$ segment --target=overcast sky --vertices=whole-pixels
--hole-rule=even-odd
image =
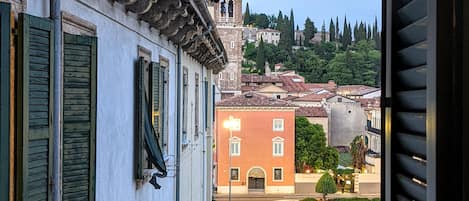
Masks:
[[[324,19],[326,22],[326,29],[328,29],[331,16],[335,20],[336,16],[339,16],[339,23],[342,32],[343,20],[344,16],[347,15],[347,21],[350,21],[352,28],[356,21],[365,21],[368,23],[373,23],[376,16],[378,19],[379,27],[381,27],[381,0],[243,0],[243,13],[247,2],[249,3],[251,12],[271,14],[278,16],[279,9],[285,14],[290,15],[290,10],[293,9],[295,16],[295,24],[299,25],[301,30],[303,28],[306,17],[310,17],[314,22],[316,27],[320,29]]]

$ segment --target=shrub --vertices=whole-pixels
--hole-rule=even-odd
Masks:
[[[369,199],[365,198],[335,198],[337,199],[333,199],[333,201],[370,201]]]
[[[374,198],[370,201],[380,201],[380,198]]]
[[[326,196],[329,194],[332,194],[337,192],[337,188],[335,183],[333,179],[329,173],[324,173],[319,180],[316,186],[316,187],[315,191],[318,193],[322,193],[323,195],[323,200],[326,200]]]
[[[301,201],[318,201],[316,199],[312,198],[307,198],[300,200]]]

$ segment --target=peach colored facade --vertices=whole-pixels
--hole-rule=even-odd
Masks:
[[[250,192],[249,185],[249,178],[250,170],[257,168],[261,169],[264,173],[264,187],[263,192],[272,194],[279,193],[294,193],[295,165],[294,161],[295,157],[295,107],[217,107],[216,112],[216,131],[217,135],[216,142],[217,168],[217,174],[216,181],[218,189],[218,193],[228,193],[229,179],[229,130],[223,127],[223,122],[231,116],[236,119],[240,119],[240,130],[231,132],[233,137],[239,138],[240,142],[239,156],[232,156],[232,168],[239,168],[239,181],[232,181],[232,193],[238,193],[242,194]],[[279,137],[283,139],[283,156],[274,156],[273,152],[273,140]],[[273,124],[274,119],[283,119],[283,131],[274,131]],[[281,181],[274,181],[274,168],[282,168],[283,175]]]

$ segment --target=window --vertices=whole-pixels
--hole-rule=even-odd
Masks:
[[[283,168],[273,168],[273,181],[283,181]]]
[[[272,140],[273,141],[272,145],[273,151],[273,156],[283,156],[284,154],[284,139],[280,137],[277,137]]]
[[[187,145],[188,143],[187,131],[188,123],[188,69],[185,67],[184,66],[183,73],[183,116],[183,123],[182,128],[183,126],[182,133],[182,143],[183,145]]]
[[[230,74],[230,80],[235,80],[235,74],[232,72],[230,72],[229,76]]]
[[[231,168],[230,179],[233,181],[237,181],[241,180],[239,178],[240,172],[240,168]]]
[[[226,4],[225,0],[221,0],[220,5],[220,13],[221,17],[225,17],[226,13]]]
[[[240,141],[242,140],[238,139],[240,138],[234,137],[232,138],[231,139],[230,147],[231,151],[230,149],[231,156],[240,156]]]
[[[337,98],[338,102],[342,102],[342,98],[338,98],[338,100]]]
[[[229,17],[233,17],[234,16],[233,9],[234,5],[233,0],[230,0],[228,4],[228,9]]]
[[[218,74],[219,80],[223,80],[223,72],[221,72]]]
[[[277,99],[281,99],[281,95],[276,95],[276,97]]]
[[[235,42],[233,41],[232,40],[230,44],[231,48],[235,48]]]
[[[159,120],[159,125],[157,125],[157,120],[158,119],[154,118],[154,122],[155,128],[160,128],[158,129],[160,140],[159,138],[160,144],[164,152],[167,153],[168,151],[168,137],[169,139],[168,132],[168,120],[167,116],[168,106],[168,100],[169,96],[167,94],[169,93],[168,89],[169,89],[168,83],[169,73],[169,60],[161,56],[160,57],[160,64],[159,69],[153,69],[154,75],[158,74],[156,70],[159,70],[159,75],[158,86],[153,82],[153,92],[154,100],[153,98],[154,106],[154,110],[158,105],[159,109],[156,114],[156,111],[153,116],[157,116],[155,115],[158,114]],[[158,103],[154,102],[159,99]],[[155,80],[155,77],[152,78]]]
[[[274,119],[273,122],[273,131],[284,131],[284,120],[282,119]]]

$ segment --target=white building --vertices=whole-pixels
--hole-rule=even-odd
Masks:
[[[281,32],[277,30],[271,29],[259,29],[257,32],[256,37],[257,35],[257,45],[261,38],[262,38],[265,43],[274,44],[274,45],[278,45],[280,38]]]
[[[16,73],[20,79],[9,77],[17,86],[11,86],[12,95],[29,94],[18,99],[18,108],[13,111],[19,122],[15,136],[22,140],[10,144],[10,162],[13,166],[9,175],[14,190],[0,184],[0,192],[10,192],[10,199],[14,196],[19,200],[50,200],[57,195],[66,201],[71,199],[107,201],[114,200],[132,201],[169,200],[184,201],[195,200],[212,201],[212,149],[214,74],[222,70],[227,62],[226,53],[216,30],[210,28],[214,23],[208,11],[206,0],[161,0],[157,1],[133,0],[62,0],[55,12],[61,14],[61,21],[49,20],[50,0],[10,0],[12,12],[14,13],[18,34],[10,39],[21,42],[14,45],[11,54],[19,56],[19,63],[10,63],[10,69]],[[12,26],[1,26],[1,33],[9,33]],[[1,4],[1,13],[10,8],[8,4]],[[7,50],[10,43],[3,41],[1,50]],[[37,106],[33,101],[45,102],[45,106]],[[53,43],[56,38],[62,38],[63,43]],[[54,49],[64,50],[54,55]],[[4,21],[8,15],[0,15]],[[57,139],[57,147],[52,146]]]

